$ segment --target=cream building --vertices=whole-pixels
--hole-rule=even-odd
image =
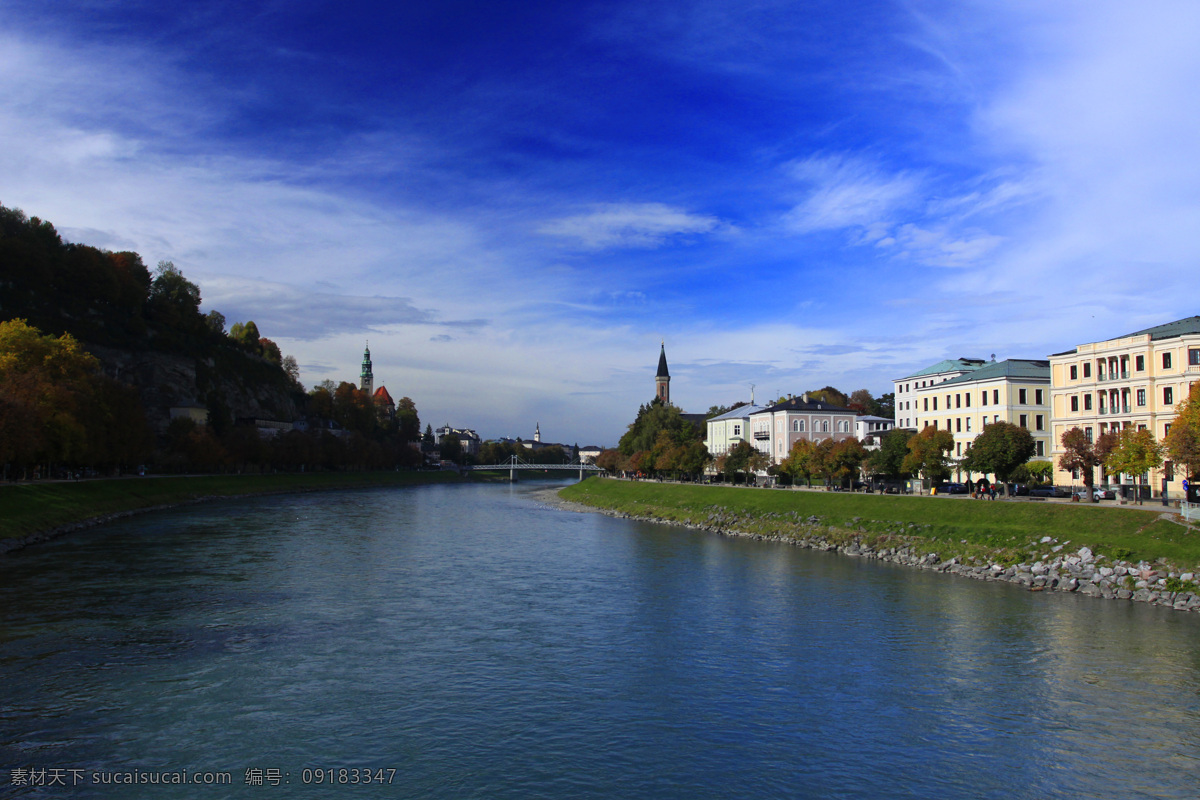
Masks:
[[[987,425],[997,422],[1005,422],[1028,429],[1035,442],[1034,460],[1047,460],[1051,451],[1050,391],[1051,387],[1050,363],[1044,360],[1008,359],[1000,362],[989,362],[975,370],[918,391],[914,399],[919,430],[928,425],[950,431],[954,437],[953,459],[961,459]],[[970,475],[958,472],[957,476],[960,480]]]
[[[752,444],[777,464],[787,457],[793,445],[801,439],[817,442],[830,437],[838,441],[854,437],[854,424],[857,414],[851,409],[833,406],[823,402],[810,401],[806,395],[802,397],[794,397],[754,413],[750,417]]]
[[[960,358],[944,360],[910,375],[893,381],[895,402],[895,427],[919,430],[920,404],[917,399],[919,392],[978,369],[986,363],[983,359]]]
[[[1056,467],[1055,484],[1082,483],[1082,478],[1057,467],[1063,432],[1079,426],[1092,439],[1107,431],[1131,427],[1150,430],[1161,443],[1173,421],[1175,406],[1187,397],[1192,384],[1200,379],[1200,316],[1194,316],[1108,340],[1081,345],[1071,350],[1051,356],[1053,439],[1051,454]],[[1168,491],[1178,498],[1182,493],[1182,471],[1175,471],[1169,462],[1146,477],[1155,497],[1159,496],[1166,478]],[[1096,477],[1098,485],[1110,483],[1102,468]],[[1120,484],[1133,484],[1132,476],[1123,476]]]

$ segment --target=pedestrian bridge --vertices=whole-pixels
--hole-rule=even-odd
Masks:
[[[516,481],[516,472],[522,470],[541,470],[578,471],[580,481],[584,478],[584,472],[601,473],[606,471],[592,464],[584,464],[577,460],[564,464],[539,464],[526,462],[514,455],[504,463],[487,465],[472,465],[461,467],[462,471],[497,471],[508,470],[510,481]]]

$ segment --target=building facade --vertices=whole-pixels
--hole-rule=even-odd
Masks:
[[[854,434],[863,444],[867,449],[874,449],[879,447],[882,437],[888,432],[896,427],[894,420],[876,416],[863,414],[856,417],[854,424]]]
[[[810,401],[805,396],[791,398],[750,415],[751,441],[754,446],[772,459],[772,463],[777,464],[787,457],[791,448],[798,440],[805,439],[814,442],[829,438],[840,440],[854,437],[854,424],[857,414],[854,410],[830,405],[826,403]]]
[[[1051,355],[1053,438],[1051,454],[1055,464],[1055,483],[1069,484],[1082,482],[1082,477],[1057,468],[1063,432],[1077,426],[1093,439],[1108,431],[1129,428],[1149,430],[1161,443],[1175,417],[1174,407],[1188,396],[1191,385],[1200,379],[1200,316],[1194,316],[1107,340],[1080,345],[1072,350]],[[1184,475],[1168,462],[1144,477],[1156,497],[1164,488],[1179,497]],[[1097,484],[1134,484],[1133,476],[1108,476],[1098,467]]]
[[[986,363],[983,359],[965,358],[944,360],[910,375],[893,381],[895,402],[895,422],[897,427],[920,431],[922,429],[920,403],[917,395],[924,390],[946,381],[951,380],[980,368]]]
[[[752,401],[738,406],[725,413],[706,420],[706,446],[714,459],[725,454],[740,442],[750,440],[750,419],[753,414],[764,411],[766,407],[755,405]]]
[[[929,425],[952,432],[954,439],[953,458],[960,459],[968,452],[973,442],[990,423],[1005,422],[1027,429],[1033,437],[1036,449],[1032,459],[1043,460],[1050,458],[1052,432],[1050,399],[1051,391],[1050,361],[1025,359],[1008,359],[1000,362],[990,362],[962,375],[921,389],[913,396],[914,408],[919,408],[921,428]],[[957,470],[957,477],[962,480],[964,473]]]

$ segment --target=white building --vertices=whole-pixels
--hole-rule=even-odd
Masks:
[[[854,422],[858,414],[853,410],[815,401],[810,401],[806,396],[791,398],[750,415],[752,444],[770,457],[775,465],[787,457],[794,442],[804,439],[816,442],[830,437],[839,440],[854,437]]]
[[[920,413],[916,397],[920,391],[940,383],[953,379],[980,368],[986,363],[983,359],[959,358],[941,361],[910,375],[893,381],[895,401],[895,422],[898,427],[920,431],[922,426],[918,424]]]
[[[740,442],[749,440],[750,419],[751,415],[763,411],[765,407],[756,405],[752,402],[740,405],[725,413],[707,420],[707,432],[706,443],[710,454],[715,458],[722,456]]]
[[[869,449],[874,449],[878,447],[883,436],[888,432],[896,427],[895,420],[871,415],[859,415],[854,422],[854,435]]]

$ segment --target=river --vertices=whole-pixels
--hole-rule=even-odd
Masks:
[[[16,552],[0,561],[0,797],[765,798],[941,798],[1152,797],[1195,798],[1200,791],[1200,615],[975,581],[790,547],[549,508],[537,502],[529,485],[467,485],[360,491],[236,500],[140,516]],[[115,785],[116,781],[180,780],[229,783]],[[67,786],[31,785],[57,777]]]

